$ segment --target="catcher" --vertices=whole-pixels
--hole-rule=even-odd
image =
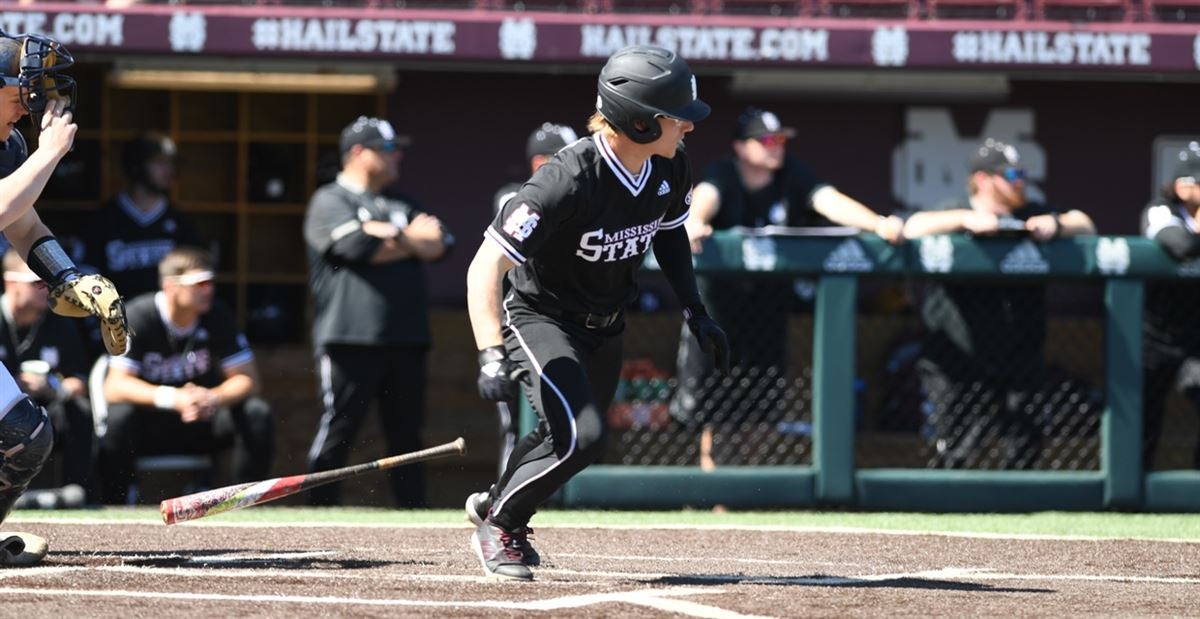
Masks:
[[[97,316],[101,322],[105,345],[110,353],[118,355],[125,353],[128,344],[123,305],[112,283],[100,275],[82,275],[32,207],[61,158],[71,149],[77,128],[72,119],[74,80],[57,72],[74,63],[70,53],[51,38],[33,34],[11,35],[0,32],[0,178],[0,229],[30,267],[50,287],[49,304],[53,312],[72,317]],[[53,444],[53,429],[45,410],[35,404],[22,392],[8,371],[0,367],[0,524],[48,458]],[[38,564],[48,551],[45,539],[26,533],[0,533],[0,566],[22,566]],[[29,114],[35,128],[40,128],[39,148],[30,154],[15,124]]]

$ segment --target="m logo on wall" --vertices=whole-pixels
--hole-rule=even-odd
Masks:
[[[1040,183],[1046,176],[1045,152],[1034,140],[1034,112],[1028,109],[997,109],[990,112],[979,135],[959,135],[949,108],[907,108],[905,120],[906,139],[893,150],[892,190],[895,198],[901,203],[913,209],[932,206],[947,199],[965,197],[969,154],[989,137],[1015,146],[1026,173],[1026,197],[1033,201],[1044,201]]]

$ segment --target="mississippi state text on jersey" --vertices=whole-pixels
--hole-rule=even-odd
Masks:
[[[691,200],[691,177],[685,151],[680,145],[673,160],[653,155],[635,175],[626,171],[601,135],[597,134],[566,147],[532,176],[498,213],[485,233],[518,266],[507,274],[514,290],[536,307],[546,305],[568,312],[610,314],[622,308],[636,297],[635,276],[659,229],[675,229],[685,224]]]

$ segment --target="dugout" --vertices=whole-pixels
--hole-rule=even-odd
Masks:
[[[195,35],[194,15],[207,15],[207,38],[202,51],[170,44],[170,9],[137,6],[111,13],[126,15],[125,38],[81,41],[77,45],[81,129],[76,149],[62,164],[40,207],[50,225],[68,237],[79,216],[120,188],[119,144],[148,128],[166,132],[181,146],[180,174],[174,197],[218,246],[220,296],[230,301],[254,341],[269,398],[288,422],[281,425],[279,472],[298,471],[318,410],[307,338],[309,316],[301,225],[307,195],[331,172],[329,164],[340,128],[359,113],[387,116],[415,142],[403,165],[400,185],[446,221],[461,241],[458,252],[428,271],[434,304],[428,444],[447,441],[462,433],[473,447],[468,461],[432,467],[448,481],[434,488],[434,504],[454,505],[492,471],[494,413],[466,387],[474,383],[474,352],[463,307],[463,275],[479,232],[486,225],[495,188],[523,176],[522,148],[529,129],[549,119],[583,128],[600,59],[585,57],[549,62],[498,58],[490,48],[473,56],[442,58],[430,54],[340,54],[336,63],[313,51],[212,50],[224,39],[247,38],[218,19],[274,19],[284,9],[261,6],[238,11],[192,7],[178,31]],[[845,192],[884,213],[960,190],[956,152],[988,132],[1009,134],[1038,164],[1033,184],[1056,204],[1088,210],[1102,234],[1136,234],[1137,212],[1153,193],[1161,152],[1196,134],[1193,104],[1200,92],[1193,66],[1167,64],[1144,67],[993,66],[937,77],[909,66],[880,69],[868,53],[831,68],[803,58],[782,59],[767,68],[728,62],[693,62],[714,113],[687,142],[697,170],[726,153],[734,117],[749,103],[772,109],[801,135],[788,149]],[[305,73],[336,72],[375,75],[373,85],[323,90],[216,81],[184,84],[183,69],[264,70],[283,66]],[[121,77],[130,69],[155,65],[178,74],[176,82],[136,83]],[[386,503],[366,484],[347,489],[349,499],[371,504]],[[646,357],[670,360],[674,343],[648,340]],[[134,37],[136,20],[155,20],[154,37]],[[811,331],[815,316],[799,313],[793,333]],[[668,305],[661,316],[646,318],[658,332],[671,320]],[[796,341],[791,354],[805,359],[815,342]],[[544,42],[553,25],[570,19],[555,18],[539,24]],[[1185,435],[1192,417],[1175,403]],[[1078,337],[1094,342],[1099,333],[1094,323]],[[869,51],[874,25],[860,27]],[[879,396],[865,393],[867,407],[883,406]],[[812,41],[826,24],[811,23]],[[412,15],[401,11],[386,14],[402,20]],[[1002,31],[1005,24],[971,26]],[[358,17],[332,9],[326,16]],[[434,17],[461,19],[450,11]],[[810,388],[822,377],[806,376]]]

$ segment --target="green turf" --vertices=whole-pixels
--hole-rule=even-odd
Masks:
[[[1085,536],[1101,538],[1200,539],[1200,516],[1185,514],[1144,514],[1049,512],[1026,514],[936,514],[791,511],[769,512],[731,512],[719,515],[706,511],[657,512],[563,511],[547,510],[536,515],[533,525],[616,525],[653,526],[657,525],[831,527],[942,532]],[[385,509],[343,508],[322,509],[266,506],[205,518],[206,523],[230,522],[279,524],[361,523],[380,524],[465,524],[461,510],[398,511]],[[73,519],[97,519],[118,522],[161,522],[157,509],[147,507],[57,511],[15,511],[9,521]]]

